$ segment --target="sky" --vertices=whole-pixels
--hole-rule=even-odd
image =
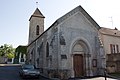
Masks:
[[[11,45],[15,48],[20,45],[27,45],[28,43],[29,19],[30,17],[33,13],[37,7],[39,8],[42,13],[45,17],[45,22],[44,24],[45,30],[52,25],[55,21],[56,20],[68,12],[80,5],[84,8],[91,17],[102,27],[104,27],[114,29],[115,27],[119,29],[120,31],[120,0],[0,0],[0,45],[7,44]],[[35,3],[38,2],[38,4]]]

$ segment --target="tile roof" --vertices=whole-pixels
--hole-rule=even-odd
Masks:
[[[99,29],[100,33],[107,35],[116,36],[120,36],[120,31],[115,28],[115,29],[103,28],[103,26],[100,30]]]

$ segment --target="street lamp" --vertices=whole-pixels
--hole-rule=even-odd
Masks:
[[[106,73],[106,67],[104,70],[104,74],[105,80],[107,80]]]

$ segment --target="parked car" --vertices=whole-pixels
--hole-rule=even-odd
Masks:
[[[33,77],[39,78],[40,73],[39,70],[35,69],[35,66],[30,64],[23,64],[21,67],[21,71],[20,69],[19,74],[22,78]]]

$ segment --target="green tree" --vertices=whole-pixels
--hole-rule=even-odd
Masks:
[[[8,58],[14,58],[15,49],[11,46],[13,45],[3,44],[5,45],[1,45],[0,48],[0,56],[4,56]]]

